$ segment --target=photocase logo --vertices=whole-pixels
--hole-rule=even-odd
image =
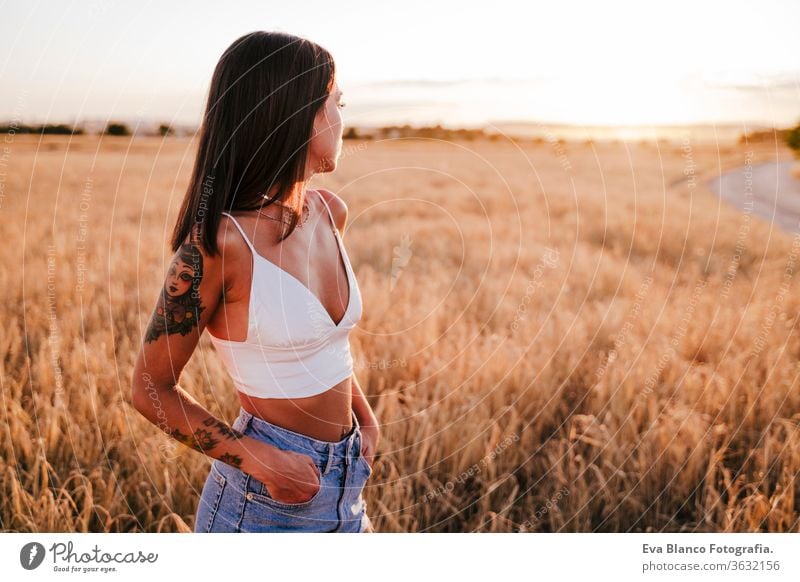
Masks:
[[[38,567],[43,562],[45,555],[45,549],[43,545],[37,542],[30,542],[23,546],[20,552],[20,562],[23,568],[27,570],[32,570]]]

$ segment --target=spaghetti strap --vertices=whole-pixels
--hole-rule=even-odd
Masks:
[[[338,230],[335,223],[333,216],[329,207],[327,203],[321,193],[317,190],[317,192],[319,196],[326,208],[330,218],[332,229],[333,227],[334,233],[338,235]]]
[[[239,223],[232,215],[227,212],[222,211],[222,214],[228,216],[233,222],[250,248],[251,252],[255,255],[257,254],[253,245],[249,239],[246,235],[243,229]]]

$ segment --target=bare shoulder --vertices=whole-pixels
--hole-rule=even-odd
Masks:
[[[224,273],[225,284],[229,288],[235,282],[236,274],[248,271],[251,260],[251,251],[243,236],[232,219],[225,215],[221,215],[216,235],[216,240],[221,268]]]
[[[321,195],[331,210],[335,224],[340,233],[343,233],[346,225],[348,210],[346,203],[341,198],[331,191],[323,188],[318,188],[317,190]]]
[[[239,230],[233,220],[229,217],[225,215],[221,215],[216,235],[216,243],[221,255],[227,259],[237,258],[244,255],[245,252],[249,250]]]

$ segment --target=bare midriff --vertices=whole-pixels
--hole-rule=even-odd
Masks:
[[[318,440],[328,442],[338,442],[352,430],[352,376],[318,395],[303,398],[286,399],[270,398],[256,398],[238,391],[242,408],[255,416],[275,425]]]

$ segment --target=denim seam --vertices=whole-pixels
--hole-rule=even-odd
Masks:
[[[336,504],[336,508],[337,524],[333,531],[337,532],[341,531],[343,523],[341,510],[341,506],[346,493],[349,470],[348,464],[346,461],[343,468],[342,482],[342,486],[340,489],[338,498]],[[349,451],[345,453],[349,458]]]
[[[218,486],[216,499],[210,509],[209,516],[205,531],[208,532],[212,529],[215,518],[220,505],[223,492],[226,482],[226,478],[212,465],[212,477]],[[215,470],[218,474],[218,476],[214,474]]]
[[[237,495],[239,502],[239,518],[236,525],[236,531],[240,532],[244,518],[246,502],[247,490],[249,475],[243,471],[239,471],[240,475],[244,478],[241,481],[242,485],[241,494]]]

